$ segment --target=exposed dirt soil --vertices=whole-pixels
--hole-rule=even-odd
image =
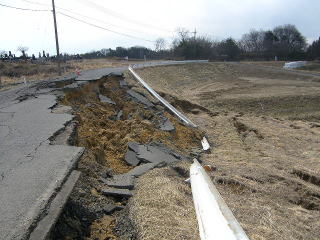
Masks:
[[[185,156],[189,156],[190,151],[201,148],[200,143],[204,133],[199,130],[190,128],[184,125],[172,116],[164,111],[162,106],[157,104],[154,99],[150,98],[155,104],[155,108],[147,108],[143,105],[135,102],[126,95],[126,88],[121,88],[119,84],[119,78],[111,77],[84,86],[78,89],[65,91],[65,96],[60,103],[72,107],[76,118],[77,125],[75,145],[85,147],[85,152],[79,161],[78,168],[82,173],[52,234],[52,239],[135,239],[141,234],[137,225],[137,214],[132,215],[132,211],[127,207],[128,199],[119,197],[107,197],[101,194],[101,189],[107,186],[101,181],[101,176],[128,172],[132,168],[123,160],[127,149],[128,142],[148,143],[153,142],[161,142],[171,149]],[[191,188],[183,182],[184,178],[175,177],[180,180],[164,187],[183,196],[188,195],[187,200],[179,200],[170,204],[179,208],[180,201],[185,202],[192,210]],[[150,186],[146,183],[142,186],[138,183],[136,192],[139,199],[142,190],[143,194],[156,194],[154,187],[158,184],[156,179],[147,178]],[[164,115],[175,125],[175,131],[169,132],[159,130],[157,124],[160,113]],[[125,208],[110,214],[105,214],[105,207],[111,203]],[[98,93],[106,96],[114,101],[116,105],[99,102]],[[150,214],[154,211],[151,203],[150,207],[139,205]],[[116,119],[116,115],[120,110],[124,111],[121,119]],[[197,221],[189,208],[187,213],[195,218],[190,222]],[[147,213],[141,210],[140,219]],[[177,184],[176,191],[170,188]],[[133,206],[140,201],[133,200]],[[140,212],[139,207],[134,207],[136,211]],[[168,173],[162,177],[168,179]],[[158,168],[156,171],[166,171]],[[173,197],[168,196],[168,200]],[[133,89],[138,91],[137,87]],[[132,199],[136,199],[135,195]]]
[[[212,164],[217,168],[212,177],[219,191],[248,235],[253,240],[281,239],[310,240],[319,239],[320,233],[320,186],[319,182],[320,166],[320,79],[315,77],[305,77],[288,73],[281,73],[268,70],[255,69],[254,66],[248,66],[219,63],[207,63],[176,66],[156,67],[138,70],[139,74],[153,87],[160,92],[164,97],[181,110],[202,129],[206,131],[213,148],[211,153],[202,156],[202,160],[206,163]]]

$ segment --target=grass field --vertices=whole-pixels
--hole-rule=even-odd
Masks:
[[[252,64],[263,66],[274,67],[278,68],[282,68],[286,62],[291,62],[289,61],[258,61],[252,62],[248,61],[244,61],[243,63]],[[293,70],[295,70],[311,72],[320,73],[320,62],[318,61],[308,61],[306,66],[299,68]]]
[[[303,76],[285,72],[279,72],[268,69],[263,70],[252,65],[245,65],[222,63],[209,63],[175,66],[155,67],[138,70],[139,75],[143,78],[166,99],[185,113],[203,130],[207,133],[212,147],[212,152],[204,155],[201,159],[206,163],[213,165],[218,169],[212,174],[212,178],[220,192],[251,240],[289,239],[310,240],[319,239],[320,233],[320,166],[319,162],[320,150],[320,78]],[[138,188],[141,192],[144,185],[142,177],[138,184]],[[138,225],[143,226],[147,223],[142,219]],[[168,235],[172,231],[168,228]]]
[[[291,72],[273,70],[269,68],[263,69],[255,64],[219,63],[203,63],[171,66],[151,67],[136,71],[161,95],[183,112],[207,134],[213,151],[202,155],[201,159],[204,163],[213,165],[216,169],[211,176],[220,192],[251,240],[274,240],[279,239],[302,240],[312,240],[319,239],[320,233],[320,141],[320,77],[304,76]],[[135,103],[124,102],[123,93],[114,85],[116,80],[108,79],[101,91],[116,100],[118,109],[123,108],[126,116],[130,110],[136,112],[133,118],[120,121],[107,120],[109,115],[114,115],[114,109],[107,105],[99,103],[93,84],[75,93],[68,93],[64,99],[64,104],[73,105],[80,120],[78,127],[78,145],[87,147],[87,152],[79,162],[79,167],[84,174],[77,187],[72,199],[84,199],[89,209],[99,203],[104,204],[96,190],[102,187],[98,180],[102,171],[109,167],[113,167],[118,174],[129,169],[122,161],[128,141],[147,142],[151,139],[179,146],[180,151],[191,152],[192,141],[202,139],[192,136],[191,131],[183,126],[173,117],[168,115],[177,128],[175,132],[165,135],[153,129],[148,121],[143,120],[141,116],[148,115],[143,108],[139,109]],[[184,181],[188,176],[189,163],[184,162],[179,165],[152,170],[138,179],[135,188],[135,195],[128,203],[128,213],[121,223],[121,229],[130,234],[133,230],[126,225],[133,222],[138,239],[168,239],[198,239],[198,234],[190,187]],[[54,65],[33,66],[28,63],[1,65],[2,80],[8,85],[21,80],[24,75],[30,81],[56,76]],[[64,214],[60,226],[65,231],[65,222],[69,222],[70,233],[76,236],[86,233],[93,239],[115,239],[113,230],[115,218],[104,217],[91,224],[82,226],[80,220],[75,224],[68,214]],[[68,62],[67,71],[82,70],[127,65],[128,62],[108,60],[86,60],[81,62]],[[126,82],[136,91],[149,95],[133,78],[130,74],[125,73]],[[97,161],[107,161],[107,166]],[[88,189],[83,187],[84,182],[88,185]],[[85,195],[83,189],[87,190]]]
[[[1,84],[3,88],[8,88],[8,87],[24,81],[25,78],[27,82],[43,80],[59,76],[58,75],[57,63],[51,62],[40,63],[22,62],[0,62],[0,76]],[[62,64],[63,74],[74,73],[78,69],[79,71],[102,68],[111,67],[127,66],[127,65],[136,63],[137,61],[128,61],[113,59],[85,59],[83,60],[72,60]]]

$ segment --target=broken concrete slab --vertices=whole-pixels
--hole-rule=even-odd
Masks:
[[[78,85],[81,86],[82,86],[88,83],[88,81],[77,81]]]
[[[106,196],[111,196],[122,197],[126,197],[126,198],[134,196],[133,195],[133,194],[130,190],[126,189],[122,189],[108,188],[104,188],[106,189],[102,189],[101,193]]]
[[[101,177],[105,179],[109,178],[113,176],[113,170],[110,168],[105,171],[101,173]]]
[[[161,123],[159,127],[160,127],[160,130],[165,131],[174,131],[175,129],[174,125],[173,125],[169,119],[166,119],[165,121]]]
[[[127,87],[128,85],[125,80],[121,79],[119,82],[121,88],[122,87],[123,89],[123,87]]]
[[[134,188],[134,176],[125,174],[119,174],[121,175],[116,175],[112,177],[114,178],[109,178],[104,182],[110,187],[111,187],[123,189],[130,189],[130,190]]]
[[[131,170],[127,173],[125,174],[132,176],[138,177],[151,170],[158,166],[159,166],[165,162],[161,161],[160,162],[150,163],[148,163],[138,166]]]
[[[129,153],[132,158],[132,160],[135,160],[134,156],[134,152],[136,154],[136,158],[142,162],[147,163],[155,163],[163,161],[166,163],[170,163],[178,161],[182,159],[182,157],[178,154],[161,144],[155,143],[146,144],[146,145],[135,143],[137,142],[129,142],[128,145],[128,149],[134,151],[130,153]]]
[[[127,70],[127,66],[123,66],[125,67],[113,68],[107,68],[95,69],[83,71],[81,71],[81,75],[76,77],[76,81],[96,81],[102,78],[103,77],[110,75],[118,76],[122,76],[123,72],[123,71]]]
[[[100,101],[104,103],[107,103],[115,105],[117,104],[109,98],[101,94],[99,94],[99,97],[98,95]]]
[[[38,223],[36,227],[32,232],[30,236],[29,240],[46,240],[50,233],[52,228],[55,224],[66,203],[73,188],[80,176],[81,172],[74,170],[70,175],[70,176],[59,192],[55,197],[51,203],[48,212],[47,210],[47,215]]]
[[[125,156],[125,161],[131,166],[137,166],[140,162],[140,161],[137,157],[135,152],[130,150],[131,149],[128,149]]]
[[[55,107],[51,110],[52,113],[61,114],[66,113],[71,114],[72,112],[72,107],[70,106],[63,105],[59,105]]]
[[[131,89],[129,90],[127,90],[127,94],[137,101],[147,106],[148,107],[154,107],[154,104],[153,104],[145,97],[141,94],[136,92]]]
[[[139,152],[139,144],[136,142],[129,142],[128,144],[128,148],[137,153]]]
[[[167,163],[170,163],[175,162],[181,160],[174,155],[169,151],[166,151],[166,149],[162,149],[157,146],[148,146],[140,149],[138,156],[136,157],[139,159],[143,162],[148,162],[155,163],[163,161]]]
[[[103,211],[104,213],[109,215],[110,214],[111,214],[116,211],[118,211],[124,209],[124,207],[122,206],[120,206],[109,203],[110,204],[105,204],[107,205],[103,206]]]
[[[65,180],[65,177],[68,175],[83,152],[83,148],[57,145],[51,145],[48,139],[61,129],[65,127],[65,124],[73,119],[73,116],[69,114],[57,114],[51,113],[51,109],[56,103],[56,97],[51,95],[40,95],[36,98],[28,99],[19,103],[10,98],[10,104],[2,106],[0,120],[2,126],[8,126],[1,130],[0,139],[0,168],[2,177],[0,187],[0,227],[1,237],[8,239],[23,239],[28,233],[30,227],[43,211],[47,203],[56,192]]]
[[[78,83],[76,82],[73,83],[65,86],[62,88],[66,90],[71,89],[75,89],[79,87]]]
[[[123,77],[123,70],[121,69],[117,69],[119,70],[116,70],[110,73],[110,76],[121,77]]]

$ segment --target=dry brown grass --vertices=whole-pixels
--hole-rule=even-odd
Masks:
[[[248,235],[252,240],[283,239],[306,239],[310,240],[317,239],[320,235],[320,185],[312,183],[309,179],[316,179],[320,172],[319,162],[320,150],[319,143],[320,129],[315,127],[311,124],[300,121],[287,121],[274,119],[270,117],[241,116],[230,113],[229,114],[210,117],[205,114],[189,117],[207,131],[209,138],[215,145],[213,153],[204,156],[204,161],[215,166],[218,170],[214,174],[214,180],[218,189]],[[295,173],[302,172],[307,168],[307,176],[304,180]]]
[[[282,68],[286,62],[287,61],[243,61],[243,63],[258,65],[265,66],[277,67]]]
[[[271,67],[282,68],[286,62],[291,62],[289,61],[252,61],[254,62],[246,61],[241,62],[244,63],[256,65],[265,66]],[[318,61],[308,61],[306,66],[295,69],[293,70],[300,71],[320,73],[320,62]]]
[[[203,159],[205,163],[213,164],[217,169],[213,175],[213,179],[219,191],[248,235],[253,240],[274,240],[278,239],[307,240],[320,239],[320,183],[319,179],[320,171],[319,159],[320,153],[320,124],[311,121],[320,122],[319,78],[303,77],[286,73],[277,73],[266,70],[255,70],[253,66],[241,66],[209,63],[180,66],[174,66],[145,69],[138,71],[148,83],[159,91],[165,92],[164,96],[179,108],[178,100],[187,99],[212,111],[205,111],[193,104],[186,105],[190,111],[182,106],[190,119],[206,131],[213,147],[212,153],[204,155]],[[297,121],[288,120],[295,118],[301,120]]]
[[[130,199],[129,205],[130,209],[130,216],[136,228],[138,239],[145,240],[158,240],[162,239],[171,240],[199,240],[197,222],[192,199],[190,185],[184,182],[187,176],[181,176],[176,170],[184,172],[188,175],[190,164],[182,162],[174,166],[159,169],[155,169],[142,176],[137,180],[135,196]]]
[[[3,88],[4,87],[8,87],[14,84],[20,83],[24,81],[25,78],[27,82],[32,82],[51,78],[58,77],[57,63],[51,62],[41,63],[21,62],[17,63],[13,62],[0,62],[0,75]],[[62,64],[63,74],[75,73],[76,69],[82,71],[92,69],[96,69],[110,67],[114,67],[127,66],[131,64],[137,63],[137,61],[128,61],[113,59],[85,59],[83,60],[72,60]]]
[[[302,76],[291,73],[281,72],[276,72],[266,69],[258,69],[251,65],[235,65],[223,63],[208,63],[206,64],[193,64],[178,66],[155,67],[138,70],[139,74],[148,81],[156,90],[196,103],[213,111],[221,111],[228,110],[259,115],[267,115],[277,117],[282,117],[292,119],[306,119],[314,121],[320,118],[320,77],[314,77]]]

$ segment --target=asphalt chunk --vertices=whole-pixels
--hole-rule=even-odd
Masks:
[[[126,81],[124,80],[120,80],[119,83],[120,83],[120,87],[127,87],[128,85]]]
[[[140,162],[140,161],[137,157],[135,152],[134,152],[129,149],[128,149],[125,156],[125,160],[129,165],[133,166],[137,166]]]
[[[138,166],[131,170],[127,173],[125,174],[133,176],[138,177],[149,171],[158,166],[161,164],[163,164],[163,160],[162,162],[150,163],[148,163]]]
[[[123,189],[133,189],[134,187],[134,176],[126,174],[120,174],[122,175],[117,175],[112,178],[107,179],[105,182],[109,187],[111,187]]]
[[[106,188],[101,191],[103,195],[108,196],[125,197],[127,197],[128,198],[133,196],[133,194],[130,190],[126,189],[120,189],[110,188]]]
[[[148,107],[154,107],[154,104],[153,104],[145,97],[139,93],[136,92],[130,89],[131,90],[127,90],[127,94],[137,101],[147,106]]]
[[[99,94],[99,100],[104,103],[108,103],[114,105],[116,105],[116,103],[109,98],[103,95]]]
[[[167,131],[174,131],[175,129],[174,125],[173,125],[169,119],[167,119],[162,123],[161,123],[159,127],[160,127],[160,130]]]
[[[112,204],[105,204],[107,205],[103,206],[103,212],[106,214],[111,214],[116,211],[124,209],[124,207],[122,206],[120,206]]]

